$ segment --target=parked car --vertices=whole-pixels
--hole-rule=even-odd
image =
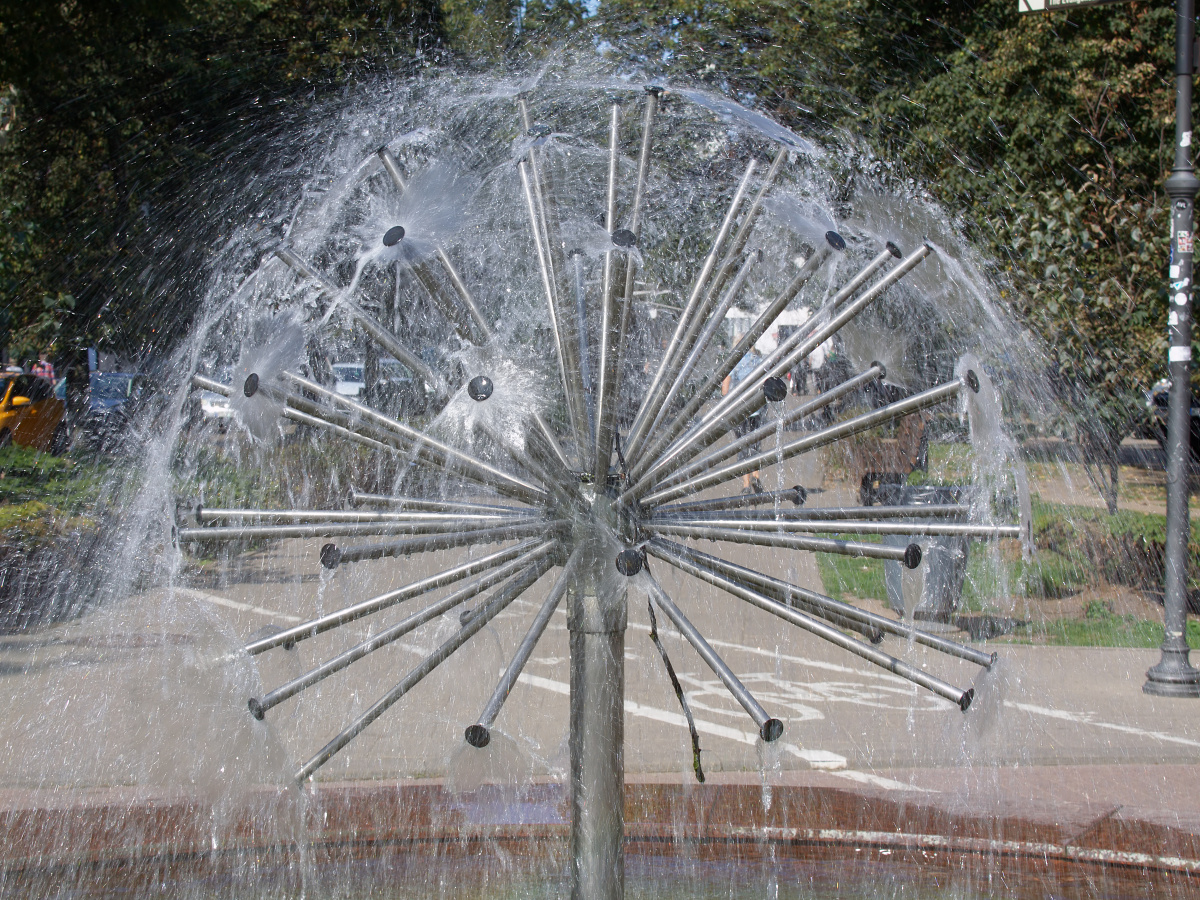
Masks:
[[[109,373],[93,372],[89,377],[89,388],[86,408],[81,421],[76,424],[73,439],[75,443],[93,451],[109,451],[114,450],[128,425],[137,403],[141,399],[146,387],[146,378],[138,373],[121,372]]]
[[[335,379],[335,391],[343,396],[358,397],[365,388],[365,367],[363,362],[338,362],[331,365]]]
[[[1169,379],[1163,379],[1155,383],[1146,396],[1146,407],[1152,419],[1154,435],[1162,448],[1166,451],[1167,437],[1167,424],[1171,383]],[[1192,459],[1200,459],[1200,408],[1195,403],[1195,396],[1193,396],[1193,404],[1189,411],[1190,430],[1189,441]]]
[[[59,452],[66,447],[66,427],[64,421],[66,405],[55,393],[54,384],[47,379],[28,374],[0,373],[0,387],[3,399],[0,403],[0,446],[12,443],[45,451]]]

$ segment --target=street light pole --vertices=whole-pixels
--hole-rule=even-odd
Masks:
[[[1188,508],[1191,391],[1190,382],[1194,204],[1200,183],[1194,174],[1191,158],[1192,129],[1191,115],[1194,39],[1194,0],[1176,0],[1176,114],[1175,161],[1165,186],[1171,202],[1172,229],[1169,280],[1169,366],[1170,386],[1167,440],[1167,527],[1165,557],[1165,632],[1160,662],[1149,670],[1143,690],[1146,694],[1175,697],[1200,697],[1200,671],[1190,665],[1186,631],[1187,601],[1187,555],[1190,532]]]

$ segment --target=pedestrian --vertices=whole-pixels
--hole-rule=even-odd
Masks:
[[[54,365],[48,359],[50,351],[48,347],[39,353],[38,361],[30,367],[33,375],[49,379],[52,383],[56,382]]]
[[[738,363],[732,371],[722,382],[722,396],[726,395],[736,386],[747,378],[778,345],[778,340],[774,332],[763,335]],[[758,428],[761,423],[761,410],[735,424],[734,431],[736,437],[741,438]],[[763,492],[759,470],[743,475],[744,494]],[[738,460],[747,460],[759,452],[759,442],[754,442],[738,451]]]

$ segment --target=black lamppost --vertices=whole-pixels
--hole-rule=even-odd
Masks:
[[[1171,382],[1168,413],[1167,528],[1165,555],[1165,633],[1160,662],[1149,670],[1143,692],[1154,695],[1180,697],[1200,697],[1200,671],[1190,664],[1186,632],[1187,602],[1187,555],[1190,530],[1188,507],[1191,390],[1190,385],[1194,202],[1200,183],[1194,175],[1191,158],[1192,131],[1191,114],[1194,42],[1194,0],[1176,0],[1176,122],[1174,167],[1164,186],[1171,201],[1172,228],[1169,279],[1169,374]]]

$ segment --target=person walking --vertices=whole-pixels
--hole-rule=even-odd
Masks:
[[[48,379],[53,383],[56,382],[54,365],[48,360],[49,352],[48,348],[39,353],[38,361],[31,366],[31,374]]]

